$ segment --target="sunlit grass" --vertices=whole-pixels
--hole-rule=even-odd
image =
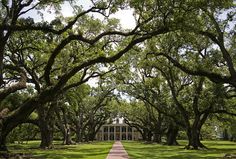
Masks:
[[[98,142],[86,143],[74,145],[62,145],[58,144],[58,142],[55,143],[55,148],[51,150],[43,150],[38,148],[39,146],[39,141],[31,141],[27,143],[29,144],[10,144],[8,147],[11,153],[18,153],[31,154],[33,159],[34,158],[38,158],[43,159],[41,158],[61,159],[105,159],[110,150],[112,146],[113,142]]]
[[[223,158],[224,155],[228,153],[232,154],[236,154],[236,143],[227,141],[203,141],[203,143],[210,149],[206,150],[185,150],[184,146],[188,142],[184,141],[179,141],[180,146],[169,146],[157,144],[147,144],[142,142],[126,141],[122,141],[125,148],[129,155],[130,159],[197,159],[201,158],[208,159],[212,159]],[[38,158],[42,159],[46,158],[57,159],[105,159],[110,150],[112,146],[113,142],[96,142],[73,145],[65,146],[67,145],[60,145],[59,142],[55,142],[55,149],[51,150],[43,150],[39,149],[39,141],[31,141],[27,145],[26,143],[22,144],[11,144],[8,146],[11,153],[18,153],[31,154],[33,158]]]
[[[182,141],[178,142],[182,145],[178,146],[169,146],[157,144],[148,144],[140,142],[124,141],[126,142],[122,142],[131,159],[200,159],[198,158],[212,159],[223,158],[224,155],[228,153],[232,154],[236,154],[236,144],[235,142],[223,141],[203,141],[203,143],[210,149],[206,150],[186,150],[184,149],[184,145],[186,145],[186,141]]]

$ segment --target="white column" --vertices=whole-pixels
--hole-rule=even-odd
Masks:
[[[126,126],[126,140],[128,140],[128,126]]]
[[[108,126],[108,142],[110,139],[110,126]]]
[[[102,141],[104,141],[104,126],[102,126]]]

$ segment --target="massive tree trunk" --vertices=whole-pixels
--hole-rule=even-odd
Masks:
[[[106,123],[101,119],[97,121],[94,122],[96,123],[90,123],[88,136],[89,140],[90,141],[94,141],[96,136],[96,135],[102,126],[103,125]]]
[[[143,142],[144,141],[148,140],[147,139],[147,136],[145,131],[144,130],[141,134]]]
[[[87,132],[86,138],[85,136],[87,143],[89,141],[93,141],[95,137],[96,134],[95,129],[96,125],[94,119],[90,119],[86,125],[87,125],[87,130],[88,134]]]
[[[67,111],[63,108],[59,109],[58,106],[55,108],[55,112],[57,117],[57,122],[56,124],[62,133],[63,135],[63,144],[68,145],[73,144],[74,142],[71,138],[71,133],[70,124],[69,126],[66,112]],[[60,112],[62,112],[62,118],[60,113]]]
[[[161,139],[162,135],[163,132],[162,127],[163,116],[158,112],[159,113],[157,121],[154,117],[154,120],[156,120],[155,125],[153,125],[153,132],[154,130],[153,135],[153,141],[157,143],[161,143]]]
[[[202,126],[205,122],[206,121],[209,114],[209,111],[212,109],[206,109],[208,110],[204,113],[200,114],[195,114],[195,118],[193,123],[192,126],[188,126],[187,130],[187,134],[189,142],[187,146],[186,145],[186,149],[207,149],[207,147],[202,144],[200,140],[201,133],[200,135],[200,133]]]
[[[7,108],[3,109],[0,113],[0,151],[7,151],[6,143],[6,139],[7,135],[8,134],[4,124],[5,124],[4,121],[6,117],[9,112],[9,110],[10,109]]]
[[[229,137],[228,130],[225,128],[223,132],[223,140],[229,140]]]
[[[153,137],[153,142],[160,143],[161,143],[161,134],[158,132],[154,132]]]
[[[230,137],[230,141],[236,142],[236,135],[234,134]]]
[[[95,131],[90,131],[88,134],[88,141],[94,141],[96,135]]]
[[[0,142],[1,143],[0,150],[5,150],[7,149],[6,144],[6,138],[9,133],[16,127],[20,124],[27,120],[29,116],[36,108],[41,106],[50,101],[53,99],[57,92],[56,89],[48,89],[43,92],[36,97],[32,98],[29,100],[28,100],[18,108],[12,112],[8,114],[7,115],[4,119],[0,119]]]
[[[68,124],[62,123],[62,121],[59,121],[57,124],[57,125],[62,133],[63,137],[63,144],[65,145],[69,145],[74,144],[74,142],[71,138],[71,132],[70,125]]]
[[[69,145],[74,143],[71,138],[71,131],[69,123],[68,125],[68,120],[65,108],[62,108],[63,117],[64,123],[63,127],[64,129],[64,133],[63,137],[64,135],[63,140],[63,144]]]
[[[179,145],[176,139],[178,134],[179,129],[178,126],[174,125],[175,124],[170,124],[166,135],[167,136],[167,140],[166,144],[169,145]]]
[[[53,148],[53,135],[55,122],[54,115],[54,104],[50,104],[52,105],[47,105],[43,106],[38,109],[39,117],[39,125],[41,136],[41,141],[40,148],[45,149],[49,149]]]
[[[83,124],[84,126],[83,121],[84,123],[83,118],[83,112],[82,114],[81,112],[77,114],[77,118],[78,117],[75,123],[76,127],[76,138],[77,142],[82,142],[84,133],[84,131]]]
[[[88,135],[88,141],[94,141],[96,134],[95,130],[93,129],[95,128],[89,128],[89,131],[87,135]]]
[[[67,123],[64,127],[65,128],[64,131],[65,132],[64,135],[63,140],[63,144],[67,145],[74,144],[74,142],[71,138],[71,132],[70,127]]]
[[[144,141],[151,142],[152,140],[152,135],[153,135],[151,131],[149,129],[145,128],[143,130],[142,137]]]
[[[201,128],[206,119],[208,115],[209,114],[204,114],[202,119],[201,120],[200,115],[195,117],[195,119],[192,125],[192,126],[187,128],[187,134],[189,142],[187,146],[186,145],[186,149],[207,149],[207,147],[202,144],[200,140],[200,134]]]
[[[147,130],[147,136],[146,140],[149,142],[153,141],[152,140],[152,135],[153,135],[151,131],[149,130]]]
[[[76,141],[78,142],[82,142],[83,137],[82,132],[82,128],[78,125],[76,125]]]
[[[186,149],[205,149],[206,147],[201,143],[200,138],[200,130],[196,129],[197,128],[193,128],[189,130],[188,130],[187,134],[188,138],[189,141],[187,147],[186,145]]]
[[[45,123],[41,125],[40,123],[41,140],[40,147],[40,148],[45,149],[52,149],[53,147],[53,129],[50,127],[51,125],[47,123]]]
[[[0,128],[1,129],[0,132],[0,152],[3,151],[7,151],[8,150],[6,145],[6,141],[7,133],[3,130],[5,129]]]
[[[4,67],[3,64],[4,66],[3,61],[5,52],[5,48],[7,43],[7,41],[9,37],[10,33],[6,34],[8,35],[6,36],[3,35],[7,33],[5,32],[2,30],[1,29],[0,36],[0,85],[1,87],[4,83],[3,78],[3,71]],[[1,104],[1,100],[0,98],[0,102]]]
[[[3,64],[4,50],[5,45],[4,44],[3,45],[1,41],[0,48],[0,85],[1,87],[4,83],[3,78]],[[1,36],[0,35],[0,40],[2,40]],[[0,101],[1,103],[1,99]]]

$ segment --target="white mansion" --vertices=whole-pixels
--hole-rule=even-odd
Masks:
[[[125,123],[123,118],[116,117],[111,124],[104,124],[100,129],[96,135],[96,140],[104,141],[105,140],[139,140],[141,137],[140,132],[139,132],[134,128],[131,127]]]

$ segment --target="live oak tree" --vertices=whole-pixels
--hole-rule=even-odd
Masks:
[[[57,107],[58,102],[54,101],[53,101],[46,104],[42,105],[37,109],[38,117],[38,124],[40,131],[41,139],[40,148],[45,149],[49,149],[53,148],[53,142],[54,130],[54,126],[56,121],[55,120],[55,107]]]
[[[158,61],[163,64],[158,66],[156,64],[155,68],[159,70],[166,79],[169,87],[174,104],[174,107],[171,109],[177,109],[180,114],[181,114],[183,123],[184,123],[184,127],[188,136],[189,142],[188,146],[185,148],[192,148],[196,149],[200,148],[204,148],[200,141],[200,132],[203,125],[209,117],[215,114],[221,113],[234,114],[230,113],[232,105],[226,104],[228,102],[225,98],[225,94],[226,90],[222,84],[215,84],[208,81],[202,77],[198,78],[184,74],[169,64],[167,62],[166,66],[163,61],[165,61],[164,59],[160,60],[160,59],[156,61]]]
[[[32,0],[26,1],[22,0],[18,1],[8,1],[2,0],[0,5],[1,9],[0,42],[0,81],[1,86],[0,103],[10,94],[27,87],[27,84],[32,83],[35,87],[36,95],[26,101],[20,106],[1,120],[1,132],[0,137],[1,149],[6,149],[5,143],[5,139],[8,133],[21,122],[26,119],[36,108],[44,105],[51,101],[62,92],[86,82],[89,78],[94,77],[94,70],[90,68],[97,63],[105,63],[114,62],[135,45],[157,35],[165,33],[169,31],[166,21],[171,14],[164,14],[155,7],[154,10],[157,16],[154,17],[149,10],[150,6],[149,2],[141,7],[138,1],[134,1],[130,2],[130,6],[135,8],[135,14],[137,18],[137,26],[132,30],[124,32],[118,26],[111,21],[105,18],[102,24],[99,20],[87,15],[92,12],[98,13],[107,18],[110,13],[114,13],[118,8],[122,8],[126,6],[124,1],[115,2],[113,1],[104,2],[100,1],[92,1],[92,7],[85,11],[76,5],[74,1],[70,1],[74,10],[74,16],[70,18],[62,18],[60,7],[66,1],[36,1]],[[23,16],[33,11],[40,12],[43,17],[42,10],[46,9],[49,4],[55,11],[55,19],[50,23],[42,20],[42,21],[35,23],[33,18],[24,18]],[[81,73],[80,79],[73,83],[67,84],[76,73]],[[165,10],[169,3],[160,3],[157,7],[165,6]],[[151,25],[153,21],[158,22],[154,25]],[[150,26],[155,26],[153,29],[149,30]],[[19,38],[19,42],[13,42]]]
[[[105,17],[109,17],[109,13],[116,12],[118,8],[124,7],[123,1],[119,2],[110,1],[106,2],[97,1],[93,1],[92,6],[89,10],[84,10],[77,6],[71,0],[74,11],[74,16],[70,18],[62,18],[60,7],[66,1],[40,1],[28,0],[30,1],[18,0],[8,1],[2,0],[0,5],[1,9],[0,30],[0,81],[1,86],[0,97],[0,103],[9,95],[19,90],[26,88],[29,83],[33,84],[35,89],[35,95],[24,102],[1,120],[0,131],[0,150],[6,150],[6,137],[13,128],[26,119],[36,109],[50,102],[63,92],[69,89],[80,85],[96,75],[95,65],[99,63],[107,63],[114,62],[118,59],[135,45],[144,41],[154,36],[168,32],[168,27],[161,23],[150,31],[140,27],[148,24],[146,23],[154,18],[150,16],[140,17],[137,21],[137,26],[132,30],[128,31],[124,31],[111,21],[105,18],[103,22],[88,15],[90,13],[95,12]],[[32,11],[42,11],[49,5],[56,10],[56,14],[55,18],[51,23],[44,21],[36,22],[32,19],[22,17],[26,14]],[[75,74],[80,74],[80,78],[70,83],[69,82]],[[20,41],[16,42],[17,38]],[[164,15],[157,15],[161,17]]]
[[[32,113],[27,120],[26,120],[19,124],[19,126],[13,130],[10,134],[7,139],[8,142],[12,142],[16,141],[19,143],[24,142],[22,141],[27,141],[34,138],[38,135],[39,131],[38,126],[38,116],[36,113]],[[33,89],[29,87],[28,89],[27,87],[27,91],[20,91],[10,95],[1,103],[1,110],[0,117],[2,118],[8,114],[10,112],[15,109],[20,105],[28,98],[32,95],[33,95]]]
[[[132,51],[131,53],[122,57],[121,61],[117,67],[121,65],[124,66],[119,69],[114,74],[117,87],[116,86],[117,90],[127,98],[126,100],[131,100],[131,103],[124,103],[123,109],[120,109],[120,111],[127,120],[126,121],[130,126],[135,127],[139,130],[142,135],[144,140],[152,141],[160,143],[161,141],[161,137],[165,134],[167,137],[167,145],[174,145],[178,144],[176,139],[178,132],[178,126],[175,122],[178,116],[175,110],[170,109],[168,101],[169,101],[168,90],[165,89],[165,79],[158,76],[145,66],[150,62],[145,60],[145,55],[140,51]],[[143,50],[137,47],[134,47],[134,50]],[[140,113],[144,113],[141,115]]]
[[[230,85],[226,87],[235,87],[235,79],[234,77],[235,71],[233,59],[234,55],[233,53],[235,49],[234,46],[235,35],[233,31],[235,27],[234,19],[235,15],[235,8],[232,1],[217,2],[195,1],[189,1],[181,3],[182,10],[177,10],[180,11],[175,13],[176,9],[166,9],[177,14],[175,23],[172,23],[170,28],[175,28],[173,31],[165,35],[167,39],[153,40],[154,44],[150,46],[148,50],[150,54],[156,54],[157,57],[163,56],[169,60],[172,64],[188,74],[193,75],[204,76],[208,78],[212,81],[220,85],[213,86],[214,89],[224,91],[222,83]],[[192,106],[195,107],[194,113],[203,115],[203,119],[208,116],[208,113],[223,113],[235,115],[234,109],[229,110],[228,108],[222,108],[221,101],[214,101],[214,97],[211,104],[204,106],[205,110],[201,111],[197,110],[196,107],[199,99],[196,95]],[[192,147],[197,150],[199,147],[204,147],[197,139],[193,142],[190,134],[190,143],[187,148]],[[175,104],[180,106],[179,109],[184,118],[191,114],[191,112],[185,112],[175,99]],[[173,95],[176,91],[176,86],[172,84],[176,83],[174,77],[171,84],[169,83]],[[220,95],[217,91],[210,91],[216,96]],[[199,93],[201,94],[201,81],[198,86]],[[165,59],[161,58],[156,62],[160,63]],[[162,42],[165,49],[158,44]],[[149,4],[155,5],[152,1],[148,1]],[[192,131],[198,131],[197,128],[193,128]],[[166,70],[165,69],[161,71],[165,74]],[[200,124],[195,124],[201,127],[201,121]],[[175,1],[175,5],[179,2]],[[150,61],[146,62],[150,64]],[[170,80],[170,77],[166,78]],[[166,65],[171,65],[170,63]],[[166,1],[162,3],[168,2]],[[164,12],[165,8],[163,8]]]
[[[177,26],[180,30],[178,38],[182,39],[183,38],[185,39],[183,43],[179,45],[180,49],[175,52],[183,56],[187,56],[191,55],[193,59],[194,58],[198,60],[198,63],[195,63],[194,67],[189,66],[181,59],[177,59],[173,56],[171,56],[168,52],[158,52],[160,56],[164,56],[170,61],[177,67],[188,74],[200,76],[204,76],[208,78],[212,81],[218,83],[223,83],[228,84],[233,87],[235,87],[235,79],[236,75],[235,70],[235,57],[235,31],[235,6],[233,0],[220,1],[222,2],[214,1],[200,1],[192,2],[193,6],[188,8],[193,11],[188,15],[181,15],[182,20],[185,19],[185,22],[181,25]],[[173,42],[176,42],[180,39],[175,39],[171,38],[169,39]],[[201,47],[195,47],[201,43],[202,42]],[[206,65],[209,67],[201,67],[201,65]],[[173,35],[174,38],[177,36]],[[203,39],[200,41],[198,40]]]
[[[67,102],[68,103],[65,108],[64,107],[66,113],[71,117],[69,120],[67,116],[67,120],[68,119],[70,123],[69,127],[75,132],[76,136],[75,142],[82,142],[85,134],[84,131],[84,124],[86,119],[83,117],[86,115],[84,115],[87,108],[86,107],[86,100],[89,96],[91,89],[89,85],[84,84],[76,88],[74,88],[65,93],[64,98],[65,96],[65,102]]]
[[[100,85],[95,88],[90,88],[88,93],[86,95],[86,92],[82,92],[80,91],[84,89],[79,88],[82,87],[87,88],[82,85],[76,89],[70,90],[69,95],[67,98],[68,100],[68,108],[67,108],[71,117],[71,124],[70,126],[74,128],[77,139],[78,142],[87,141],[93,141],[95,138],[96,133],[97,133],[102,125],[106,123],[108,119],[109,119],[112,112],[112,108],[111,101],[113,97],[113,92],[114,88]],[[73,92],[76,95],[72,95]]]
[[[165,133],[167,129],[169,122],[171,123],[171,120],[168,120],[168,124],[167,121],[168,117],[161,111],[156,107],[165,107],[159,103],[157,103],[158,97],[154,97],[151,91],[153,90],[147,90],[149,89],[144,87],[146,86],[142,86],[132,83],[126,83],[126,89],[121,91],[124,93],[128,94],[129,97],[136,99],[133,101],[131,101],[130,106],[126,106],[126,107],[130,107],[129,111],[124,111],[124,115],[127,120],[127,123],[131,126],[138,128],[138,130],[141,130],[141,135],[142,133],[143,140],[151,141],[159,143],[162,143],[161,138]],[[135,100],[139,101],[135,103]],[[142,115],[140,114],[142,111]],[[125,105],[129,105],[129,102],[128,104]]]
[[[126,123],[130,126],[136,128],[140,133],[142,137],[142,140],[150,142],[152,141],[153,131],[152,125],[155,124],[153,120],[151,118],[152,114],[147,110],[144,103],[140,101],[135,101],[135,100],[128,103],[123,101],[120,107],[120,114],[124,117],[125,123]],[[155,115],[154,117],[156,117]]]
[[[225,115],[220,115],[220,114],[215,117],[215,119],[217,128],[217,132],[221,139],[224,140],[236,141],[235,126],[235,116]],[[233,107],[235,107],[235,104],[233,104]]]
[[[56,117],[56,121],[55,125],[61,133],[62,135],[62,143],[66,145],[74,144],[75,142],[72,138],[72,131],[70,119],[74,117],[70,116],[70,111],[69,113],[68,109],[73,109],[67,106],[69,105],[66,103],[64,98],[62,97],[59,103],[61,105],[57,107],[56,107],[55,111]]]
[[[172,41],[167,42],[165,38],[160,38],[159,40],[155,39],[148,41],[146,50],[139,51],[135,52],[137,57],[131,60],[127,60],[121,64],[127,63],[131,65],[133,69],[127,68],[130,72],[123,75],[119,75],[116,77],[129,87],[121,86],[121,90],[127,93],[132,97],[143,100],[155,108],[161,113],[173,119],[181,127],[186,130],[190,142],[186,148],[193,148],[195,149],[202,148],[206,147],[200,143],[200,132],[203,125],[208,118],[210,114],[227,112],[231,106],[225,104],[225,89],[223,85],[217,84],[215,85],[203,79],[205,78],[197,79],[192,76],[187,75],[177,69],[170,63],[163,58],[161,59],[152,54],[147,54],[147,57],[139,53],[151,50],[149,49],[164,50],[163,46],[168,45],[167,49],[172,48]],[[185,57],[185,59],[189,64],[194,65],[196,62]],[[181,59],[181,56],[176,56],[176,59]],[[120,71],[125,73],[125,70]],[[164,98],[166,96],[169,98]]]
[[[161,75],[157,73],[156,76],[160,78],[161,76],[165,78],[169,88],[170,94],[172,97],[173,105],[171,109],[177,109],[181,116],[179,123],[183,123],[182,127],[186,130],[186,134],[188,135],[189,143],[185,148],[192,149],[205,148],[205,146],[201,144],[200,139],[200,132],[203,125],[211,114],[218,113],[226,113],[231,114],[229,110],[230,106],[225,104],[225,94],[224,96],[225,89],[222,84],[213,84],[208,81],[202,77],[197,79],[192,76],[186,74],[174,67],[171,62],[166,61],[166,59],[155,55],[157,54],[148,53],[146,67],[150,67],[150,72],[153,72],[153,69],[160,71]],[[170,38],[164,38],[156,41],[154,39],[150,40],[147,46],[146,51],[148,52],[152,50],[167,52],[176,59],[180,60],[190,67],[198,64],[196,58],[192,58],[193,54],[188,54],[184,56],[180,54],[176,54],[176,50],[181,49],[178,46],[178,41],[172,41],[177,37],[171,38],[167,34],[166,36]],[[201,39],[197,39],[194,41],[197,48],[201,43],[196,42]],[[202,67],[207,67],[207,64],[203,65]],[[205,56],[209,56],[207,53]]]
[[[98,86],[95,88],[89,86],[89,85],[84,84],[76,88],[74,88],[64,93],[62,98],[60,99],[59,106],[57,106],[55,111],[57,116],[56,125],[63,134],[63,144],[72,144],[76,142],[93,141],[97,132],[104,123],[106,123],[112,113],[112,106],[110,102],[113,97],[113,88],[111,87]],[[76,137],[74,142],[71,137],[75,135]]]
[[[233,5],[233,1],[215,2],[197,1],[192,3],[192,7],[187,8],[193,12],[187,14],[180,14],[180,20],[185,18],[185,22],[180,25],[175,25],[180,30],[170,33],[164,43],[166,42],[166,46],[164,50],[158,46],[155,51],[151,49],[150,52],[155,53],[158,57],[163,56],[169,60],[174,65],[186,73],[191,75],[204,76],[216,83],[224,83],[229,91],[232,98],[234,97],[235,79],[234,55],[235,45],[234,46],[235,36],[234,32],[235,28],[235,6]],[[232,115],[235,115],[235,109],[228,109],[223,109],[215,110],[214,112],[224,113]],[[174,50],[172,46],[176,47]]]
[[[208,78],[212,81],[220,84],[212,87],[224,92],[224,88],[221,84],[224,83],[226,87],[230,90],[232,97],[234,97],[233,93],[234,81],[234,66],[233,62],[234,56],[233,52],[234,48],[233,42],[235,38],[233,31],[235,24],[233,21],[235,14],[234,7],[231,1],[220,3],[214,3],[203,2],[204,6],[198,2],[194,3],[192,7],[188,8],[193,11],[193,12],[188,15],[182,15],[182,18],[190,17],[183,25],[177,26],[180,30],[169,33],[165,36],[168,38],[158,41],[154,41],[149,47],[149,54],[155,54],[161,59],[156,61],[160,63],[165,60],[160,56],[163,56],[169,60],[172,64],[186,73],[191,75],[204,76]],[[210,113],[224,113],[232,115],[235,115],[235,109],[223,108],[218,105],[218,110],[212,109]],[[167,69],[162,69],[163,74],[165,74]],[[213,100],[215,104],[223,104]],[[186,111],[184,114],[189,115]],[[225,13],[225,17],[221,15]],[[164,50],[162,46],[164,46]],[[221,87],[217,86],[221,85]]]
[[[31,113],[36,109],[49,104],[65,91],[78,86],[88,81],[90,78],[100,76],[101,72],[96,68],[103,67],[108,63],[115,62],[136,45],[140,43],[144,46],[144,41],[171,31],[168,38],[176,47],[170,55],[168,48],[163,51],[158,49],[150,50],[152,54],[154,53],[165,57],[178,67],[187,73],[193,75],[207,76],[211,81],[219,83],[226,83],[235,88],[234,52],[235,48],[234,44],[235,36],[233,33],[234,24],[227,28],[227,24],[234,22],[234,8],[232,0],[220,1],[190,1],[174,0],[140,1],[136,0],[128,1],[92,1],[92,6],[88,10],[84,10],[71,0],[71,4],[74,12],[74,16],[67,18],[63,17],[60,9],[65,0],[38,1],[34,0],[2,0],[0,6],[0,103],[3,103],[9,95],[30,86],[34,86],[34,96],[30,97],[10,112],[4,110],[0,110],[3,115],[0,121],[0,150],[6,150],[6,137],[12,129],[22,122],[26,120]],[[109,14],[125,7],[129,7],[134,8],[134,13],[136,20],[136,26],[131,30],[124,31],[118,24],[116,20],[108,20]],[[47,9],[47,5],[54,9],[55,13],[55,19],[50,22],[42,21],[36,22],[31,18],[25,18],[30,11],[41,12]],[[193,68],[189,67],[183,55],[187,55],[195,61],[190,65],[199,67]],[[103,21],[92,17],[90,13],[95,13],[100,14],[104,17]],[[224,21],[220,18],[221,11],[228,13]],[[198,45],[199,41],[204,43],[203,49]],[[200,67],[199,62],[202,62],[207,67]]]

